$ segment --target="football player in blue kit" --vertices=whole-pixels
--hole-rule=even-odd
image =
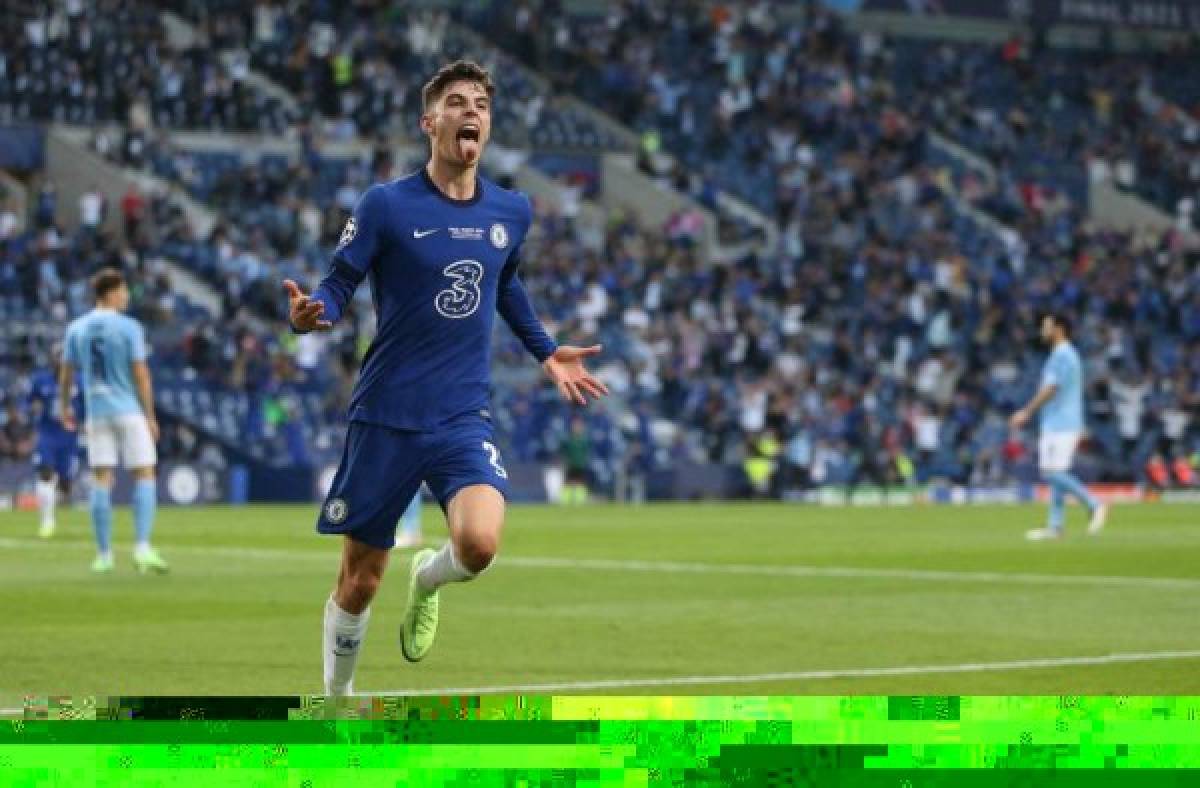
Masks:
[[[59,380],[59,360],[62,354],[61,346],[51,350],[52,364],[46,368],[36,371],[30,378],[29,402],[31,410],[35,415],[37,427],[36,445],[32,458],[37,476],[35,487],[40,517],[39,535],[43,538],[51,538],[56,530],[55,509],[59,492],[67,498],[78,466],[79,444],[75,433],[64,428],[60,413]],[[77,413],[82,413],[82,398],[73,379],[70,383],[72,389],[67,398]]]
[[[602,348],[558,346],[539,321],[518,275],[521,246],[533,218],[527,197],[501,188],[477,173],[490,132],[494,89],[487,71],[473,62],[459,60],[440,69],[424,87],[421,127],[432,145],[429,162],[418,172],[366,190],[343,229],[329,272],[310,296],[287,279],[290,323],[295,331],[328,330],[342,315],[359,283],[368,278],[377,318],[377,334],[363,360],[349,409],[349,426],[342,459],[317,522],[318,532],[344,535],[342,560],[334,591],[325,606],[323,633],[324,686],[327,695],[349,694],[370,611],[395,541],[396,523],[424,481],[445,512],[450,538],[440,549],[415,552],[409,571],[409,597],[399,636],[404,657],[413,662],[423,659],[433,645],[438,619],[438,588],[448,583],[472,580],[490,565],[496,553],[504,519],[507,478],[489,414],[490,348],[495,313],[499,313],[568,401],[583,405],[608,391],[583,365]]]

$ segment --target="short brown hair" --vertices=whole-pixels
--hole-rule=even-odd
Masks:
[[[1055,310],[1049,310],[1044,313],[1043,317],[1048,318],[1056,325],[1061,328],[1067,337],[1072,337],[1073,324],[1071,317],[1063,311]]]
[[[451,84],[458,81],[465,81],[476,82],[482,85],[490,99],[494,97],[495,89],[488,70],[474,61],[466,60],[458,60],[441,67],[424,86],[422,90],[423,111],[428,111],[430,107],[440,99]]]
[[[93,275],[91,282],[94,295],[97,300],[104,298],[108,293],[126,284],[125,276],[122,271],[114,267],[105,267]]]

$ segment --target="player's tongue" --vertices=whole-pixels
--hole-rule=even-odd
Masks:
[[[462,160],[467,163],[473,163],[479,156],[479,137],[480,131],[478,126],[468,124],[458,130],[456,137],[456,142],[459,154]]]

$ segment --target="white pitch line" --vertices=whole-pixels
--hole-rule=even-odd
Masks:
[[[336,563],[338,559],[338,552],[326,552],[291,550],[280,548],[241,548],[226,546],[186,545],[172,545],[164,548],[164,552],[174,552],[231,557],[239,557],[270,560],[281,560],[310,559]],[[0,538],[0,548],[37,549],[59,546],[66,546],[80,548],[86,547],[91,548],[94,543],[74,540],[54,540],[42,541]],[[113,549],[132,550],[133,544],[112,543]]]
[[[1200,650],[1134,653],[1121,653],[1105,655],[1045,658],[995,662],[889,667],[833,669],[736,675],[688,676],[555,682],[490,686],[400,690],[360,693],[369,696],[420,696],[471,695],[556,692],[563,691],[726,684],[745,684],[791,681],[811,681],[831,679],[967,673],[1173,660],[1200,659]]]
[[[1200,588],[1200,578],[1093,575],[1059,575],[978,571],[926,570],[899,568],[837,567],[806,565],[768,565],[596,559],[574,559],[514,556],[499,559],[503,564],[537,568],[585,569],[607,571],[633,571],[662,573],[734,574],[738,575],[851,578],[858,579],[901,579],[906,580],[1052,584],[1057,585],[1096,585]]]
[[[568,558],[500,555],[496,565],[535,569],[553,569],[674,574],[721,574],[754,576],[907,580],[940,582],[949,581],[1070,586],[1092,586],[1200,589],[1200,578],[1106,575],[1059,575],[1035,573],[940,570],[876,567],[848,567],[805,565],[768,565],[610,559],[572,559]],[[245,548],[198,545],[165,546],[164,551],[270,560],[312,560],[327,563],[337,562],[337,553],[279,548]],[[35,549],[56,545],[79,547],[91,546],[88,541],[44,541],[0,538],[0,547]],[[123,549],[131,545],[114,545]]]

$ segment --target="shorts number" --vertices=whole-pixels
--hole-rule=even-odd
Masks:
[[[91,377],[96,381],[100,383],[108,383],[108,377],[106,364],[105,343],[103,336],[96,336],[91,338],[89,346],[90,356]]]
[[[445,267],[443,273],[453,280],[450,287],[439,292],[435,298],[435,307],[442,316],[454,319],[466,318],[473,314],[478,307],[481,299],[479,286],[483,278],[484,270],[482,263],[472,260],[459,260]]]
[[[508,479],[507,472],[500,463],[499,453],[497,448],[491,442],[485,441],[482,444],[483,449],[488,453],[490,463],[500,478]]]

